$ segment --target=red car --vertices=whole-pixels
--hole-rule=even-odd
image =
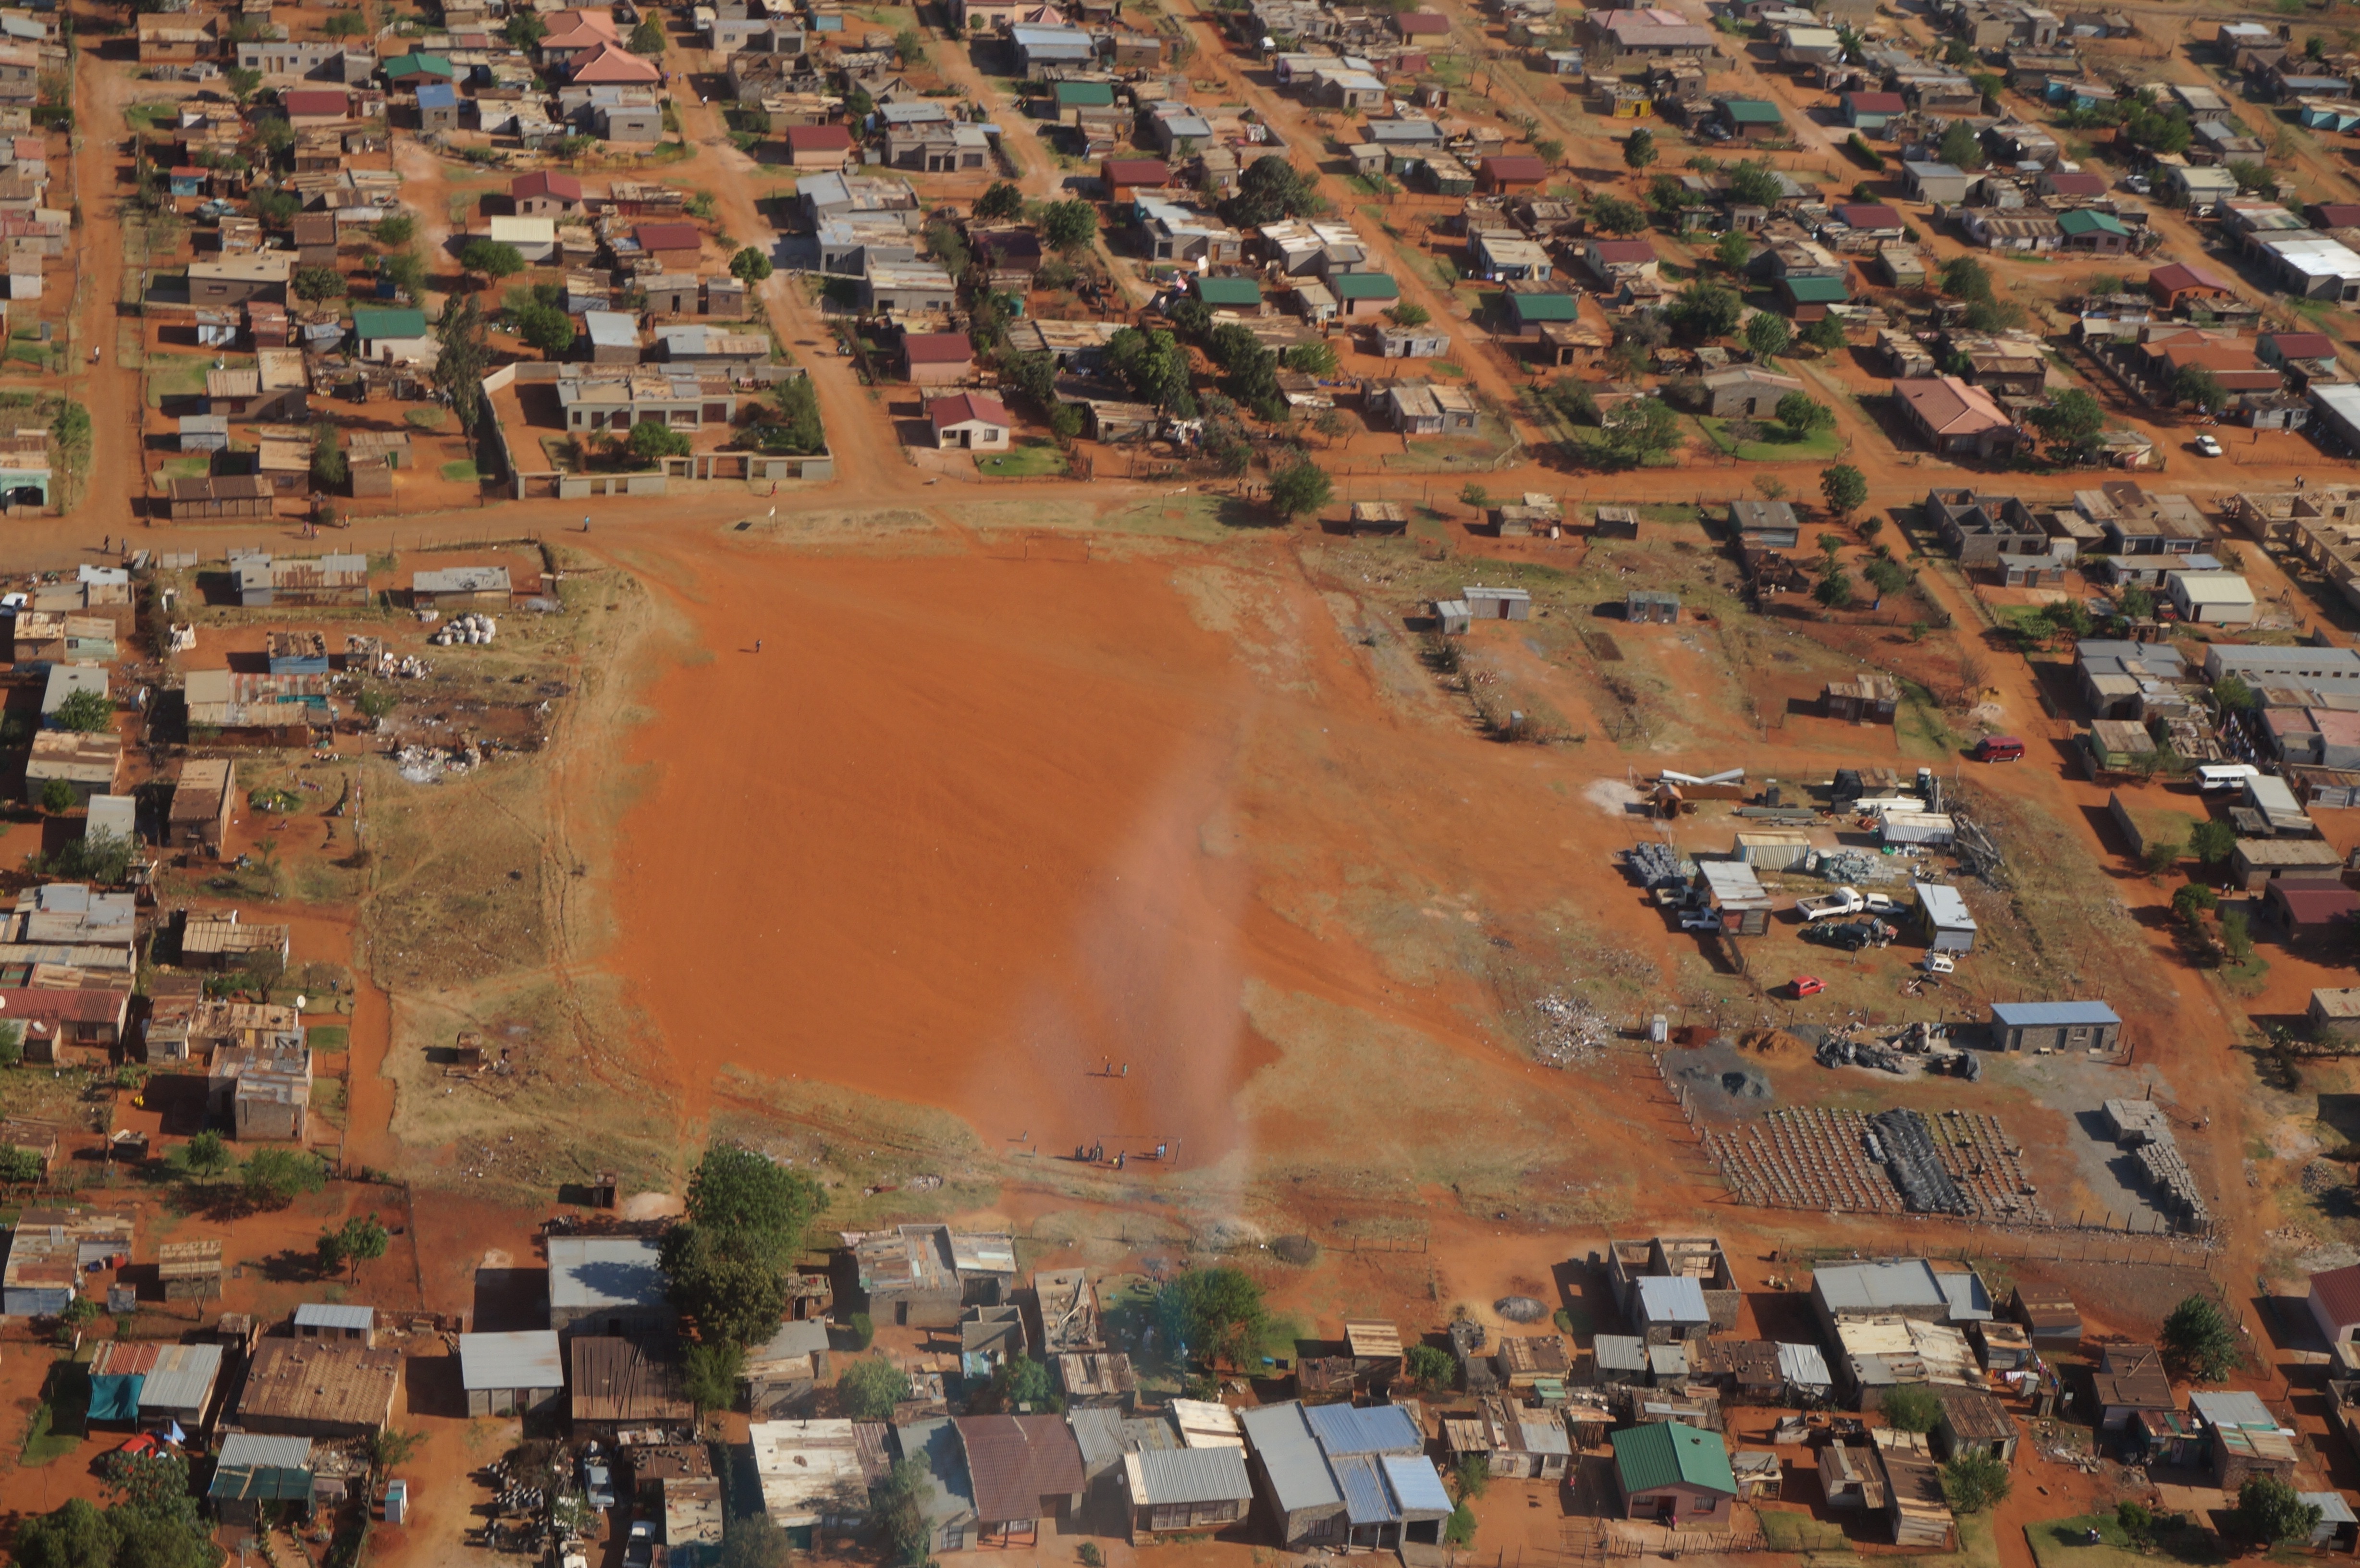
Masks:
[[[1825,990],[1825,983],[1819,976],[1797,976],[1790,983],[1793,997],[1799,999],[1819,994]]]

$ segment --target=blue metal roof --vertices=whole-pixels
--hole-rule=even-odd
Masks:
[[[1307,1424],[1306,1408],[1292,1400],[1278,1405],[1240,1409],[1235,1413],[1270,1482],[1275,1504],[1282,1512],[1336,1505],[1343,1499]]]
[[[1455,1508],[1432,1462],[1422,1456],[1384,1455],[1379,1461],[1399,1509],[1405,1516],[1420,1514],[1449,1515]]]
[[[421,83],[417,90],[417,103],[420,109],[453,107],[458,100],[453,84],[439,82]]]
[[[1995,1002],[1991,1005],[1994,1020],[2005,1027],[2082,1026],[2118,1024],[2121,1019],[2107,1004],[2094,1001],[2065,1001],[2058,1002]]]
[[[1330,1456],[1330,1467],[1342,1491],[1349,1524],[1356,1526],[1398,1522],[1400,1514],[1373,1459],[1366,1455]]]
[[[1949,1321],[1955,1324],[1969,1322],[1991,1321],[1993,1314],[1991,1297],[1979,1276],[1972,1272],[1943,1272],[1936,1273],[1936,1279],[1949,1302]]]
[[[1691,1276],[1651,1276],[1637,1279],[1642,1317],[1648,1323],[1660,1324],[1706,1323],[1710,1319],[1700,1280]]]
[[[366,1305],[331,1303],[301,1303],[296,1309],[292,1318],[298,1327],[318,1327],[345,1330],[368,1330],[374,1323],[374,1308]]]
[[[1304,1412],[1315,1437],[1332,1462],[1338,1455],[1389,1453],[1417,1454],[1424,1448],[1422,1435],[1406,1410],[1397,1406],[1356,1407],[1339,1404],[1306,1407]]]

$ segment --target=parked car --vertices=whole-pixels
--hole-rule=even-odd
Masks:
[[[2005,735],[1986,735],[1977,742],[1971,754],[1974,760],[1987,763],[2019,760],[2026,755],[2026,745],[2020,738]]]
[[[1790,982],[1790,990],[1796,1000],[1823,993],[1826,982],[1816,976],[1797,976]]]
[[[2207,457],[2217,457],[2223,455],[2223,448],[2218,440],[2206,433],[2196,438],[2193,443],[2194,450],[2200,455]]]
[[[592,1508],[602,1511],[613,1508],[616,1500],[613,1490],[611,1472],[605,1464],[585,1457],[581,1465],[581,1478],[584,1490]]]
[[[1868,908],[1867,899],[1854,887],[1841,887],[1829,894],[1799,899],[1797,907],[1807,924],[1859,911]]]
[[[1955,972],[1955,961],[1950,953],[1943,952],[1928,952],[1924,958],[1923,964],[1925,972],[1930,975],[1950,974]]]
[[[1724,929],[1724,922],[1719,911],[1709,909],[1690,909],[1680,911],[1680,928],[1684,931],[1720,931]]]

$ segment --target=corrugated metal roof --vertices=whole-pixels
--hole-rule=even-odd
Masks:
[[[1790,1383],[1804,1388],[1831,1388],[1832,1380],[1820,1347],[1813,1345],[1780,1343],[1777,1346],[1778,1364],[1781,1376]]]
[[[1989,1321],[1994,1313],[1992,1301],[1979,1276],[1970,1271],[1937,1272],[1936,1278],[1949,1303],[1949,1316],[1951,1323]]]
[[[974,1485],[978,1514],[986,1524],[1039,1519],[1043,1498],[1076,1495],[1087,1487],[1078,1448],[1061,1418],[1047,1415],[959,1417],[956,1422]]]
[[[2218,1427],[2266,1432],[2278,1430],[2279,1423],[2256,1394],[2244,1390],[2191,1391],[2190,1406],[2210,1424]]]
[[[1292,1400],[1281,1404],[1240,1410],[1238,1416],[1269,1481],[1276,1508],[1285,1513],[1340,1504],[1342,1496],[1309,1428],[1305,1407]]]
[[[1737,1490],[1722,1437],[1674,1421],[1644,1425],[1614,1432],[1612,1440],[1622,1486],[1626,1496],[1651,1489],[1682,1484],[1733,1495]]]
[[[1363,1454],[1332,1456],[1328,1464],[1341,1490],[1349,1520],[1354,1526],[1397,1522],[1400,1516],[1373,1458]]]
[[[466,1334],[458,1338],[463,1386],[466,1390],[553,1389],[564,1387],[564,1373],[558,1335],[552,1330]]]
[[[1183,1445],[1190,1448],[1242,1447],[1243,1442],[1235,1412],[1216,1402],[1175,1399],[1168,1402],[1172,1417],[1178,1429]]]
[[[366,1331],[373,1326],[375,1319],[374,1308],[366,1305],[331,1303],[302,1303],[296,1308],[293,1320],[297,1327],[312,1327]]]
[[[550,1269],[550,1297],[552,1309],[576,1309],[656,1304],[663,1301],[663,1279],[658,1262],[658,1243],[647,1237],[552,1237],[548,1244]]]
[[[1643,1276],[1636,1280],[1643,1317],[1651,1323],[1708,1323],[1710,1317],[1699,1279],[1684,1276]]]
[[[1885,1262],[1830,1264],[1816,1270],[1813,1288],[1830,1312],[1882,1312],[1906,1307],[1948,1306],[1949,1299],[1928,1263],[1919,1258]]]
[[[209,1401],[221,1371],[224,1348],[217,1345],[172,1345],[159,1347],[154,1365],[147,1371],[138,1400],[143,1410],[202,1410]]]
[[[1315,1439],[1331,1460],[1340,1454],[1396,1453],[1417,1454],[1424,1448],[1422,1434],[1407,1411],[1399,1406],[1354,1407],[1341,1404],[1307,1407],[1305,1413]]]
[[[2107,1004],[2094,1001],[2061,1001],[2054,1002],[1995,1002],[1990,1005],[1994,1021],[2005,1027],[2034,1027],[2119,1024],[2120,1018]]]
[[[1250,1499],[1252,1494],[1241,1448],[1204,1448],[1172,1451],[1152,1451],[1125,1456],[1125,1467],[1132,1486],[1132,1501],[1141,1504],[1190,1504]]]
[[[262,1466],[309,1467],[313,1440],[307,1437],[268,1435],[246,1432],[225,1433],[217,1461],[222,1465],[242,1465]]]
[[[1914,884],[1914,890],[1928,919],[1937,926],[1971,930],[1975,929],[1975,923],[1961,895],[1951,885],[1921,883]]]
[[[1398,1509],[1405,1516],[1424,1514],[1449,1515],[1455,1508],[1432,1462],[1423,1456],[1382,1455],[1378,1461]]]
[[[1644,1371],[1648,1364],[1643,1342],[1635,1336],[1601,1334],[1594,1339],[1593,1349],[1596,1365],[1602,1369]]]

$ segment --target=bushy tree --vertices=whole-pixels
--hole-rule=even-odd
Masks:
[[[202,1180],[213,1178],[227,1173],[235,1163],[234,1154],[220,1133],[210,1128],[196,1133],[182,1148],[180,1161],[183,1169],[191,1176]]]
[[[114,722],[114,704],[104,692],[91,688],[78,688],[68,694],[51,716],[55,727],[81,733],[98,733],[111,728]]]
[[[885,1539],[890,1568],[928,1568],[934,1530],[927,1508],[933,1490],[933,1477],[926,1460],[913,1454],[895,1462],[887,1475],[870,1492],[869,1518]]]
[[[1982,142],[1973,126],[1965,120],[1954,121],[1946,128],[1938,144],[1941,161],[1961,169],[1972,169],[1982,167],[1987,159]]]
[[[2227,406],[2227,395],[2221,383],[2212,371],[2200,365],[2187,365],[2178,369],[2169,385],[2169,397],[2175,404],[2193,405],[2205,411],[2219,412]]]
[[[1657,160],[1658,153],[1654,135],[1647,127],[1638,127],[1624,139],[1622,155],[1626,167],[1633,170],[1644,170]]]
[[[1089,247],[1095,239],[1098,221],[1095,208],[1085,201],[1071,200],[1050,204],[1042,213],[1040,230],[1043,241],[1060,253],[1070,253]]]
[[[1771,360],[1786,351],[1792,341],[1792,330],[1786,318],[1771,311],[1758,311],[1745,321],[1743,337],[1749,350],[1760,360]]]
[[[1626,235],[1637,233],[1646,227],[1648,220],[1644,210],[1636,203],[1613,193],[1601,191],[1592,195],[1586,207],[1587,216],[1591,226],[1606,234]]]
[[[2200,926],[2204,916],[2213,911],[2218,906],[2218,898],[2212,888],[2199,883],[2186,883],[2174,891],[2172,901],[2173,913],[2191,931]]]
[[[657,419],[644,419],[632,427],[626,442],[633,461],[650,467],[663,458],[689,455],[693,449],[693,441],[687,433],[673,429]]]
[[[1699,338],[1709,339],[1728,335],[1736,326],[1743,305],[1738,293],[1724,285],[1699,278],[1685,285],[1667,311],[1674,322]]]
[[[1424,306],[1414,301],[1404,301],[1387,310],[1385,314],[1397,327],[1413,328],[1426,324],[1431,320],[1430,313]]]
[[[300,299],[315,302],[343,296],[346,291],[345,279],[333,267],[319,266],[306,266],[296,268],[290,285]]]
[[[1268,1321],[1260,1286],[1240,1269],[1221,1266],[1188,1270],[1162,1284],[1154,1300],[1154,1312],[1175,1358],[1184,1354],[1211,1362],[1239,1363],[1256,1345]]]
[[[433,384],[449,402],[463,430],[472,430],[482,411],[481,382],[489,359],[481,310],[473,294],[447,302],[436,330],[441,347],[432,374]]]
[[[724,1341],[690,1345],[683,1356],[683,1386],[684,1394],[698,1410],[707,1411],[727,1410],[735,1406],[738,1382],[743,1376],[744,1352],[738,1345]]]
[[[313,448],[310,467],[312,481],[324,488],[333,488],[344,483],[349,474],[349,465],[336,426],[326,420],[322,420],[313,426]]]
[[[750,245],[742,248],[732,257],[729,267],[730,273],[749,287],[759,284],[771,276],[774,268],[770,257],[757,247]]]
[[[2237,836],[2234,827],[2230,823],[2209,818],[2194,823],[2190,835],[2190,850],[2203,865],[2215,865],[2226,860],[2234,849]]]
[[[316,1247],[322,1271],[332,1273],[343,1268],[355,1279],[359,1264],[384,1258],[389,1247],[389,1234],[375,1214],[348,1218],[342,1226],[322,1232]]]
[[[1449,1389],[1456,1381],[1456,1364],[1449,1353],[1431,1345],[1419,1343],[1410,1346],[1404,1356],[1404,1370],[1408,1380],[1420,1388],[1438,1392]]]
[[[282,1208],[297,1196],[322,1192],[325,1185],[325,1172],[320,1160],[307,1152],[266,1147],[247,1158],[240,1170],[241,1185],[246,1201],[257,1208]]]
[[[1865,477],[1858,468],[1849,464],[1838,463],[1822,470],[1820,477],[1822,497],[1829,508],[1840,518],[1847,517],[1866,502],[1868,492]]]
[[[1304,374],[1315,376],[1333,375],[1339,364],[1334,348],[1324,340],[1311,340],[1289,347],[1283,358],[1287,368]]]
[[[844,1414],[853,1420],[880,1421],[890,1418],[895,1406],[910,1398],[911,1382],[907,1373],[880,1355],[857,1357],[840,1374],[836,1389]]]
[[[1951,1508],[1960,1513],[1982,1513],[2005,1500],[2012,1488],[2012,1476],[2007,1464],[1985,1450],[1972,1450],[1959,1454],[1945,1465],[1942,1475],[1943,1490]]]
[[[479,273],[495,281],[512,276],[523,270],[525,264],[519,249],[514,245],[479,237],[467,242],[460,252],[460,262],[466,271]]]
[[[1970,256],[1960,256],[1944,264],[1939,275],[1941,289],[1951,297],[1970,300],[1980,300],[1993,299],[1994,291],[1988,268],[1978,259]]]
[[[1620,467],[1638,467],[1675,449],[1682,441],[1675,411],[1659,397],[1636,397],[1623,399],[1605,413],[1601,421],[1609,454]]]
[[[718,1556],[720,1568],[788,1568],[794,1560],[792,1538],[761,1509],[727,1521]]]
[[[1012,1413],[1054,1411],[1059,1406],[1045,1364],[1023,1354],[1001,1360],[988,1383],[970,1404],[976,1413]]]
[[[1317,512],[1331,500],[1333,489],[1329,476],[1306,457],[1280,469],[1273,476],[1270,487],[1270,505],[1282,518],[1290,521],[1302,514]]]
[[[2104,407],[2088,391],[2079,388],[2069,388],[2055,395],[2046,405],[2027,411],[2027,419],[2040,435],[2052,460],[2066,463],[2084,462],[2096,449],[2096,442],[2105,427]]]
[[[1940,1420],[1941,1410],[1939,1401],[1929,1389],[1920,1385],[1902,1385],[1885,1390],[1880,1399],[1880,1408],[1889,1425],[1898,1431],[1919,1434],[1930,1432]]]
[[[1716,260],[1723,269],[1732,274],[1743,272],[1751,261],[1754,248],[1752,239],[1743,231],[1732,229],[1723,234],[1716,245],[1714,254]]]
[[[1159,329],[1145,332],[1125,327],[1110,335],[1106,351],[1106,364],[1141,399],[1153,403],[1163,411],[1192,418],[1196,404],[1190,390],[1189,361],[1172,332]]]
[[[2266,1546],[2306,1539],[2321,1521],[2322,1508],[2304,1501],[2293,1486],[2276,1475],[2261,1475],[2248,1476],[2240,1487],[2232,1520],[2237,1534]]]
[[[527,344],[552,356],[563,354],[571,349],[577,336],[571,314],[561,306],[534,301],[519,310],[515,314],[518,335]]]
[[[660,19],[652,15],[646,15],[632,31],[627,46],[630,52],[646,57],[661,56],[664,51],[668,43],[666,32]]]
[[[2200,1294],[2190,1294],[2176,1306],[2164,1323],[2159,1345],[2167,1360],[2184,1375],[2199,1381],[2217,1383],[2224,1380],[2240,1358],[2239,1339],[2228,1318],[2214,1301]]]
[[[1775,416],[1779,422],[1792,431],[1806,435],[1835,424],[1835,415],[1831,408],[1810,397],[1807,393],[1797,391],[1783,395],[1775,406]]]
[[[1326,210],[1326,201],[1319,197],[1310,178],[1284,158],[1271,157],[1255,160],[1240,175],[1239,191],[1225,205],[1225,215],[1232,224],[1241,228],[1256,227],[1291,218],[1314,216]]]
[[[1767,208],[1775,206],[1785,195],[1785,187],[1766,161],[1748,159],[1733,164],[1729,170],[1730,194],[1739,203]]]
[[[995,181],[973,204],[972,212],[975,218],[988,222],[1003,221],[1021,217],[1024,210],[1025,202],[1022,188],[1011,181]]]
[[[672,1302],[696,1324],[700,1342],[750,1346],[765,1343],[775,1334],[786,1301],[783,1275],[799,1255],[809,1221],[825,1207],[825,1192],[805,1173],[789,1170],[755,1150],[719,1142],[709,1147],[691,1177],[683,1218],[666,1232],[660,1253]]]

